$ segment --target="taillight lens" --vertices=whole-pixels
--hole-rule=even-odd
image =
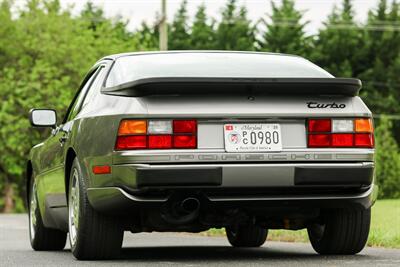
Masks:
[[[309,120],[308,129],[309,132],[331,132],[331,120],[329,119],[312,119],[314,120]]]
[[[311,147],[325,147],[330,146],[331,142],[331,136],[328,134],[310,134],[308,137],[308,146]]]
[[[192,149],[197,148],[197,120],[122,120],[120,124],[115,149],[119,150],[146,149]]]
[[[364,118],[360,119],[355,119],[355,131],[357,132],[361,132],[372,133],[373,131],[373,127],[371,119],[367,118]]]
[[[324,148],[328,147],[345,148],[374,148],[373,126],[371,118],[356,118],[354,119],[308,119],[308,147],[315,148]]]
[[[151,149],[167,149],[172,147],[172,136],[170,135],[150,135],[149,137],[148,135],[149,141],[148,147]]]
[[[144,120],[122,120],[119,126],[118,135],[129,135],[142,134],[146,134],[147,128],[147,122]]]
[[[197,146],[197,140],[196,136],[192,135],[175,135],[174,138],[174,148],[196,148]]]
[[[354,134],[338,134],[334,133],[336,134],[332,134],[332,147],[350,147],[354,146],[353,135]]]
[[[147,147],[147,136],[142,135],[139,135],[135,136],[119,136],[117,137],[116,148],[118,150],[140,149],[143,149]]]
[[[372,134],[368,134],[362,133],[364,134],[358,133],[356,134],[355,135],[355,146],[358,147],[365,147],[367,148],[374,147],[374,139]]]
[[[193,134],[197,132],[197,122],[194,120],[174,120],[173,123],[173,132],[176,133],[188,133]]]

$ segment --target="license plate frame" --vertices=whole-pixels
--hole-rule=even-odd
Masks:
[[[224,143],[225,151],[233,153],[248,152],[278,152],[282,151],[282,140],[281,125],[278,123],[233,123],[231,124],[224,124]]]

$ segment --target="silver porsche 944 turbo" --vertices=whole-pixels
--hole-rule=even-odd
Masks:
[[[108,56],[100,60],[90,69],[69,107],[63,120],[57,123],[55,111],[50,109],[31,109],[30,120],[34,127],[52,127],[51,136],[31,149],[27,166],[27,180],[31,246],[36,250],[60,250],[64,248],[68,232],[73,255],[79,259],[108,259],[117,256],[123,240],[123,232],[179,231],[198,232],[214,228],[225,228],[228,240],[235,247],[258,247],[264,244],[269,229],[307,229],[312,246],[319,254],[354,254],[360,252],[366,244],[370,225],[371,207],[375,201],[377,188],[374,184],[374,142],[372,114],[358,95],[361,85],[360,79],[337,78],[302,57],[279,54],[236,52],[175,51],[170,52],[131,53]]]

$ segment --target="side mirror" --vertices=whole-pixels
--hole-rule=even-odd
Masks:
[[[57,122],[56,115],[56,111],[51,109],[31,109],[29,113],[29,118],[30,122],[33,127],[48,127],[55,128]]]

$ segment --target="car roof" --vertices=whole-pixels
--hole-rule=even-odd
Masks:
[[[297,55],[289,54],[278,53],[266,52],[244,51],[237,51],[217,50],[172,50],[168,51],[149,51],[131,52],[115,54],[110,55],[106,56],[99,60],[99,61],[106,60],[115,60],[122,57],[139,55],[143,55],[166,54],[187,54],[208,53],[214,53],[237,54],[253,54],[268,55],[272,55],[286,57],[293,57],[304,58],[302,57]]]

